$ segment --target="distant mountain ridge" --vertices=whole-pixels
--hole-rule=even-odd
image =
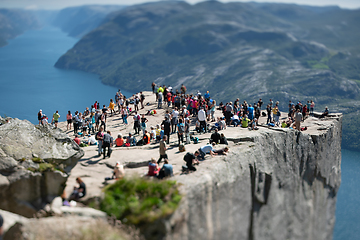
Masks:
[[[224,3],[208,1],[192,5],[182,2],[158,2],[132,6],[108,15],[104,23],[85,36],[71,49],[58,60],[55,66],[60,68],[75,69],[99,74],[104,83],[133,91],[143,89],[154,81],[158,84],[165,84],[178,88],[183,82],[190,91],[201,90],[210,90],[212,96],[221,101],[230,101],[238,97],[252,102],[261,97],[265,99],[272,98],[280,101],[282,109],[287,109],[288,100],[315,100],[319,110],[326,105],[355,117],[360,103],[360,71],[358,67],[360,62],[359,30],[360,10],[345,10],[335,7],[315,8],[290,4]],[[353,131],[347,131],[352,123],[348,122],[348,127],[344,129],[347,134],[344,140],[349,148],[360,149],[360,141],[354,141]],[[346,116],[343,124],[347,126]]]
[[[58,13],[52,23],[54,26],[58,27],[69,34],[69,36],[76,37],[81,37],[97,27],[102,23],[107,15],[112,12],[116,11],[125,7],[121,5],[84,5],[86,6],[71,7],[63,9]]]
[[[7,45],[7,40],[14,38],[19,35],[21,35],[24,31],[32,29],[36,29],[40,27],[40,24],[36,16],[32,13],[28,11],[21,10],[15,9],[0,9],[0,47]]]

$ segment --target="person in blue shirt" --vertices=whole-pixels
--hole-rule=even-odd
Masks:
[[[173,166],[170,164],[169,163],[168,159],[165,159],[164,162],[164,164],[161,169],[159,173],[159,174],[158,178],[161,179],[165,177],[172,177],[173,175]]]
[[[210,99],[210,95],[208,90],[204,95],[205,100],[206,99]]]
[[[210,154],[211,156],[215,156],[214,150],[213,146],[215,146],[215,143],[211,143],[213,144],[210,144],[200,147],[198,151],[199,151],[200,155],[199,156],[200,159],[204,160],[206,154]]]
[[[252,107],[251,103],[248,108],[248,114],[249,112],[248,117],[250,120],[253,120],[254,116],[254,107]]]

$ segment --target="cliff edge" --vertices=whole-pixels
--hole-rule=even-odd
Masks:
[[[245,134],[227,139],[234,142],[230,155],[210,160],[212,162],[193,174],[176,176],[177,181],[182,184],[182,190],[185,194],[182,204],[171,218],[161,221],[157,228],[151,227],[145,231],[148,239],[155,239],[160,225],[166,229],[166,239],[310,239],[332,239],[335,216],[336,196],[341,180],[341,136],[342,114],[335,114],[325,120],[312,118],[308,120],[308,131],[300,132],[289,129],[265,129],[257,131],[249,131]]]

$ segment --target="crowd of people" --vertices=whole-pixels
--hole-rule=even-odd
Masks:
[[[110,99],[109,107],[105,105],[101,108],[97,101],[83,112],[76,111],[73,116],[70,111],[66,114],[67,124],[67,130],[73,129],[75,136],[75,143],[79,144],[98,145],[98,156],[111,157],[112,147],[127,147],[151,144],[159,144],[159,160],[152,159],[149,163],[147,176],[161,178],[173,176],[173,168],[166,152],[170,143],[170,138],[177,136],[176,140],[172,139],[179,147],[180,153],[180,147],[191,142],[198,143],[198,138],[194,135],[210,132],[209,144],[202,146],[193,153],[187,152],[184,156],[185,164],[182,169],[187,172],[196,171],[195,166],[205,159],[207,153],[211,156],[226,155],[229,151],[227,139],[222,131],[229,127],[239,127],[251,130],[258,130],[259,126],[268,127],[287,127],[299,130],[307,130],[299,124],[309,116],[314,116],[315,101],[309,100],[306,104],[289,102],[289,109],[287,117],[280,122],[281,112],[279,108],[279,102],[274,102],[271,98],[266,105],[261,98],[256,102],[251,104],[246,101],[240,102],[239,97],[233,102],[222,103],[217,104],[216,100],[211,97],[208,90],[203,96],[199,91],[195,94],[188,94],[186,87],[182,84],[179,90],[175,90],[170,86],[162,86],[152,83],[152,92],[156,97],[156,108],[147,110],[145,114],[138,113],[145,107],[145,96],[141,91],[127,99],[120,91],[116,92],[114,100]],[[114,141],[110,131],[106,131],[107,118],[116,115],[120,115],[124,125],[128,125],[131,118],[133,125],[133,131],[123,136],[120,132]],[[165,113],[162,121],[152,126],[148,126],[148,116],[156,114],[159,109],[164,109]],[[124,166],[117,162],[113,177],[120,180],[124,175]],[[46,124],[47,118],[40,109],[38,114],[39,124]],[[57,110],[53,115],[52,122],[57,126],[60,115]],[[326,117],[329,113],[327,106],[321,117]],[[218,144],[224,144],[225,148],[217,149],[213,148]],[[259,124],[260,117],[266,118],[266,123]],[[215,117],[215,111],[220,111],[222,116]],[[87,140],[82,140],[80,136],[88,136]],[[165,164],[159,167],[163,159]]]

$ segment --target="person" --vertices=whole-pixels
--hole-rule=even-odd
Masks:
[[[88,141],[88,145],[97,145],[97,140],[96,142],[95,136],[91,136],[89,133],[88,138],[89,136]]]
[[[270,105],[267,105],[266,109],[267,115],[267,123],[266,124],[270,123],[272,120],[271,115],[272,109]]]
[[[122,117],[123,123],[123,124],[128,125],[127,116],[128,118],[128,112],[126,107],[122,107],[121,110]]]
[[[86,186],[85,184],[79,176],[78,178],[77,176],[76,181],[79,185],[79,187],[74,187],[73,193],[70,196],[69,201],[74,200],[76,201],[86,196]]]
[[[73,123],[74,130],[74,134],[77,134],[78,130],[78,124],[80,120],[79,119],[78,111],[76,111],[74,116],[73,117],[72,121]]]
[[[216,106],[216,102],[217,101],[213,100],[211,106],[210,107],[211,121],[214,122],[215,120],[215,115],[214,117]]]
[[[135,146],[136,144],[136,138],[133,136],[132,135],[130,132],[127,138],[126,137],[126,142],[125,146],[129,147],[130,146]]]
[[[108,151],[107,156],[110,158],[112,150],[111,147],[113,143],[113,139],[111,135],[111,133],[108,129],[107,133],[104,134],[103,139],[103,159],[105,159],[106,152],[106,148],[108,148]]]
[[[75,142],[79,145],[80,145],[81,141],[79,137],[78,136],[77,134],[74,139]]]
[[[144,104],[145,96],[142,92],[141,90],[140,94],[140,98],[141,108],[143,109],[144,108]]]
[[[214,147],[215,143],[211,143],[213,144],[210,144],[203,146],[198,149],[199,153],[199,156],[197,156],[203,160],[205,159],[205,155],[207,154],[211,154],[209,155],[213,156],[215,155],[213,151],[214,150],[213,145]]]
[[[227,139],[224,134],[225,133],[221,133],[220,136],[220,144],[223,144],[228,145],[228,143]]]
[[[110,99],[109,107],[107,108],[109,108],[111,112],[111,116],[113,116],[115,113],[115,104],[113,100],[114,99]]]
[[[178,124],[178,118],[179,114],[178,109],[176,106],[175,109],[172,111],[171,116],[171,126],[172,130],[171,133],[175,133],[176,132],[176,128]]]
[[[44,125],[44,126],[48,124],[48,118],[45,114],[41,115],[43,116],[42,119],[42,125]]]
[[[185,136],[186,144],[190,144],[190,120],[191,119],[187,118],[185,120]]]
[[[163,158],[166,159],[168,159],[168,157],[166,153],[167,147],[166,143],[167,137],[167,135],[164,135],[162,140],[160,142],[159,149],[160,157],[157,162],[159,164]]]
[[[117,162],[114,168],[113,175],[112,177],[116,179],[117,180],[122,179],[125,175],[125,173],[124,168],[122,164],[119,163],[121,162]]]
[[[43,124],[42,123],[42,120],[43,116],[42,109],[40,109],[38,113],[38,117],[39,125]]]
[[[326,106],[324,111],[320,117],[321,118],[325,118],[327,115],[328,117],[329,111],[327,106]]]
[[[151,137],[147,130],[145,130],[142,140],[142,143],[143,145],[150,144],[151,138]]]
[[[177,131],[178,137],[178,145],[180,145],[180,141],[182,144],[184,141],[185,125],[186,124],[184,124],[182,119],[179,119],[179,122],[177,126],[178,128],[178,133]]]
[[[166,177],[172,177],[173,175],[173,166],[170,164],[169,163],[168,159],[165,159],[164,162],[164,164],[160,170],[158,176],[159,179],[162,179]]]
[[[144,135],[146,130],[147,125],[145,124],[149,121],[148,120],[145,116],[145,114],[142,114],[142,116],[140,120],[141,122],[141,128]]]
[[[186,165],[189,171],[194,171],[198,170],[194,167],[194,164],[199,164],[199,161],[197,159],[200,154],[199,151],[195,151],[195,153],[193,154],[189,152],[184,156],[184,160],[186,163]]]
[[[181,86],[181,93],[184,95],[185,94],[187,89],[186,88],[183,83]]]
[[[206,114],[203,108],[202,107],[198,113],[198,119],[200,123],[200,131],[204,130],[205,134],[207,132],[206,119]]]
[[[230,119],[230,125],[234,125],[236,128],[239,124],[240,126],[240,120],[238,115],[234,114]]]
[[[296,113],[295,114],[295,118],[294,116],[295,120],[295,124],[296,130],[300,131],[300,125],[302,118],[302,112],[301,114],[300,109],[297,109]]]
[[[277,105],[275,105],[273,109],[272,108],[274,123],[275,121],[276,126],[279,126],[280,124],[279,118],[281,115],[280,110],[279,110]]]
[[[154,127],[152,125],[150,128],[150,136],[152,141],[156,141],[156,134],[157,134]]]
[[[315,103],[312,99],[310,102],[310,116],[314,116],[314,111]]]
[[[139,134],[140,132],[140,116],[137,112],[136,110],[134,113],[135,114],[133,118],[134,122],[134,127],[133,127],[135,131],[135,134]]]
[[[250,123],[250,119],[247,118],[247,115],[245,115],[242,119],[241,123],[242,123],[241,127],[243,128],[247,128],[248,126],[249,121]]]
[[[103,140],[104,132],[103,134],[103,129],[100,125],[99,131],[97,133],[95,138],[98,140],[98,156],[101,156],[101,154],[103,151]]]
[[[160,168],[158,165],[158,164],[154,158],[152,158],[148,165],[148,167],[149,167],[147,176],[157,176],[159,172]]]
[[[158,101],[158,109],[161,109],[162,107],[162,102],[163,94],[161,90],[159,90],[161,87],[158,89],[158,95],[157,93]]]
[[[122,147],[124,144],[124,140],[121,133],[119,133],[117,139],[115,140],[116,144],[116,147]]]
[[[68,111],[68,113],[66,117],[67,119],[67,130],[71,129],[69,130],[71,130],[72,118],[72,116],[71,111]]]
[[[152,91],[154,95],[155,93],[155,89],[156,85],[154,81],[152,84]]]
[[[167,136],[167,143],[168,145],[170,140],[171,124],[169,119],[166,115],[165,117],[165,119],[162,123],[162,124],[160,125],[164,127],[163,131],[164,129],[164,135]]]
[[[2,239],[3,231],[3,226],[4,220],[1,214],[0,215],[0,239]]]
[[[213,151],[215,155],[227,155],[228,151],[229,153],[229,148],[228,147],[224,147],[226,148],[218,149]]]
[[[216,144],[219,144],[220,140],[220,133],[219,135],[218,130],[219,129],[215,128],[215,132],[213,133],[212,134],[210,138],[210,143],[214,143],[213,142]]]

